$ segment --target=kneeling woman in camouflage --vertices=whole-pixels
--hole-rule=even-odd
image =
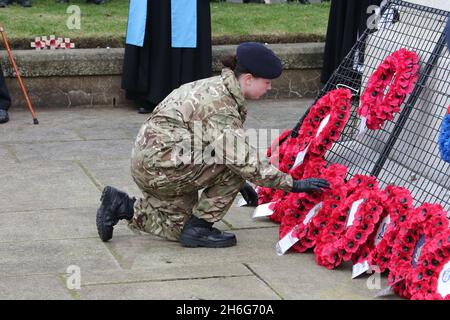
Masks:
[[[227,212],[239,191],[246,195],[251,194],[252,188],[244,181],[248,180],[257,185],[293,192],[310,192],[328,188],[327,181],[320,179],[293,180],[291,176],[278,170],[264,159],[259,159],[257,150],[249,145],[242,127],[247,113],[244,99],[258,99],[271,89],[271,80],[279,77],[282,71],[281,62],[270,49],[259,43],[244,43],[238,46],[236,55],[222,60],[225,67],[220,75],[186,84],[175,90],[159,104],[139,131],[132,153],[131,166],[132,177],[143,193],[143,198],[138,199],[130,198],[127,194],[109,186],[103,190],[100,207],[97,212],[97,227],[101,240],[106,241],[112,238],[113,228],[121,218],[129,221],[129,227],[180,242],[187,247],[226,247],[236,245],[236,235],[213,228],[213,223],[221,220]]]

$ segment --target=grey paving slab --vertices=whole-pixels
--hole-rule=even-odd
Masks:
[[[276,294],[255,276],[240,276],[238,277],[232,277],[186,280],[181,280],[157,282],[147,282],[128,284],[107,285],[82,287],[79,293],[80,299],[153,299],[176,300],[221,299],[228,300],[232,299],[245,300],[272,300],[278,298]]]
[[[49,141],[72,141],[81,140],[80,136],[73,130],[69,128],[65,128],[61,126],[56,127],[50,124],[42,123],[39,125],[32,125],[28,123],[22,123],[18,124],[13,122],[14,123],[13,128],[4,126],[0,126],[0,142],[7,143],[27,143]]]
[[[120,267],[117,262],[103,243],[97,239],[73,239],[69,240],[55,240],[0,243],[0,275],[5,276],[56,273],[66,273],[69,266],[75,265],[80,267],[81,272],[98,271],[108,269],[116,269]]]
[[[285,299],[308,299],[317,300],[328,299],[345,300],[374,299],[376,294],[383,289],[387,287],[387,277],[383,274],[375,280],[375,275],[365,274],[355,279],[351,279],[351,264],[347,263],[334,270],[329,270],[316,264],[314,254],[311,252],[301,254],[295,253],[289,253],[270,261],[249,262],[249,267],[257,274],[266,281]]]
[[[237,207],[237,201],[241,198],[240,194],[235,198],[237,198],[235,202],[229,212],[225,215],[224,220],[230,225],[232,229],[251,228],[259,228],[274,227],[278,227],[278,225],[271,221],[267,218],[261,218],[253,219],[252,216],[254,212],[255,208],[249,207]]]
[[[0,175],[2,179],[0,203],[0,212],[9,212],[29,210],[35,211],[41,209],[65,208],[97,206],[100,192],[77,164],[69,162],[35,162],[27,163],[4,165],[0,166]]]
[[[9,277],[0,277],[0,300],[69,300],[73,298],[65,287],[63,282],[58,275],[35,275],[31,276]]]
[[[253,117],[261,123],[261,128],[276,128],[284,130],[288,129],[292,129],[310,105],[312,104],[313,100],[297,100],[294,99],[290,100],[280,100],[275,104],[269,100],[251,102],[248,106],[248,114]]]
[[[244,128],[249,129],[254,129],[261,128],[265,126],[264,122],[263,122],[248,114],[247,117],[247,118],[244,124]]]
[[[22,162],[49,160],[73,160],[96,159],[104,159],[108,158],[113,159],[129,159],[131,155],[131,151],[133,146],[133,142],[130,138],[126,140],[106,140],[84,141],[47,142],[36,144],[10,144],[11,149],[13,150],[18,159]]]
[[[183,247],[177,242],[171,242],[149,235],[115,237],[107,244],[123,267],[132,269],[153,268],[160,267],[170,263],[173,266],[215,264],[222,263],[226,264],[239,262],[244,263],[252,261],[264,260],[276,256],[274,247],[278,237],[278,228],[263,228],[261,229],[246,229],[232,231],[236,234],[237,240],[237,246],[229,248],[187,248]]]
[[[125,159],[121,160],[85,160],[79,161],[82,165],[102,187],[108,185],[110,185],[126,192],[131,195],[138,197],[142,197],[142,194],[137,186],[132,179],[130,169],[130,159]]]
[[[0,142],[24,143],[28,142],[63,141],[110,139],[120,139],[133,138],[124,127],[124,119],[126,119],[126,128],[139,128],[144,121],[145,117],[125,108],[115,109],[112,113],[110,109],[88,109],[78,108],[76,109],[67,109],[56,112],[53,110],[37,110],[37,116],[39,121],[39,125],[32,125],[30,114],[23,111],[12,110],[10,113],[11,121],[6,125],[0,126]]]
[[[120,270],[106,270],[99,272],[83,272],[81,284],[82,287],[94,285],[142,282],[176,280],[187,280],[213,278],[238,277],[254,275],[249,269],[242,264],[238,263],[224,265],[221,263],[219,264],[210,264],[190,266],[189,265],[179,266],[173,266],[167,263],[164,267],[128,270],[124,269]]]
[[[98,239],[98,235],[95,222],[97,207],[89,207],[85,208],[82,207],[78,208],[55,209],[36,211],[14,212],[6,212],[0,213],[0,243],[7,242],[18,242],[66,239],[72,239],[89,238]],[[125,224],[118,224],[114,230],[114,235],[116,236],[133,234]]]
[[[3,147],[0,143],[0,163],[5,164],[12,164],[16,162],[17,161],[8,151],[4,145]]]

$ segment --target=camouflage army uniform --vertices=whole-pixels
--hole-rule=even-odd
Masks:
[[[164,237],[171,240],[178,240],[184,223],[192,214],[209,222],[217,222],[223,218],[243,184],[248,180],[258,185],[290,191],[293,183],[291,176],[280,171],[268,163],[266,159],[259,159],[257,150],[248,144],[244,134],[243,125],[247,112],[238,81],[230,69],[224,69],[221,75],[186,84],[175,90],[163,101],[157,107],[141,128],[138,134],[132,153],[131,170],[133,179],[142,191],[144,197],[136,200],[134,207],[135,212],[129,227]],[[204,152],[211,151],[211,145],[213,150],[208,154],[222,161],[207,161]],[[239,140],[246,149],[238,150],[233,139]],[[179,153],[182,145],[186,147],[189,152]],[[184,161],[176,161],[183,156],[187,156]],[[236,161],[236,157],[240,157],[241,161]],[[199,198],[200,189],[204,189]]]

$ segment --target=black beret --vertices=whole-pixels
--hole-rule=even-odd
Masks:
[[[267,79],[274,79],[280,76],[282,72],[282,64],[279,58],[274,53],[274,52],[264,45],[260,43],[252,42],[243,42],[237,48],[236,56],[238,64],[247,70],[254,76]]]

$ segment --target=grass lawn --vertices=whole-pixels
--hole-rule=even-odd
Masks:
[[[37,36],[44,36],[55,35],[61,37],[69,37],[79,47],[95,47],[99,46],[122,47],[124,42],[128,13],[129,0],[111,0],[105,5],[86,4],[84,0],[72,0],[70,4],[75,5],[79,6],[81,14],[81,28],[71,30],[65,25],[71,14],[66,12],[69,4],[60,4],[53,0],[34,0],[32,8],[23,8],[16,4],[12,5],[7,8],[0,8],[0,22],[4,27],[11,46],[17,48],[30,48],[30,42]],[[296,3],[267,5],[263,4],[240,4],[211,2],[212,27],[214,43],[236,43],[247,40],[274,42],[322,41],[325,36],[329,11],[329,3],[310,5],[300,5]]]

